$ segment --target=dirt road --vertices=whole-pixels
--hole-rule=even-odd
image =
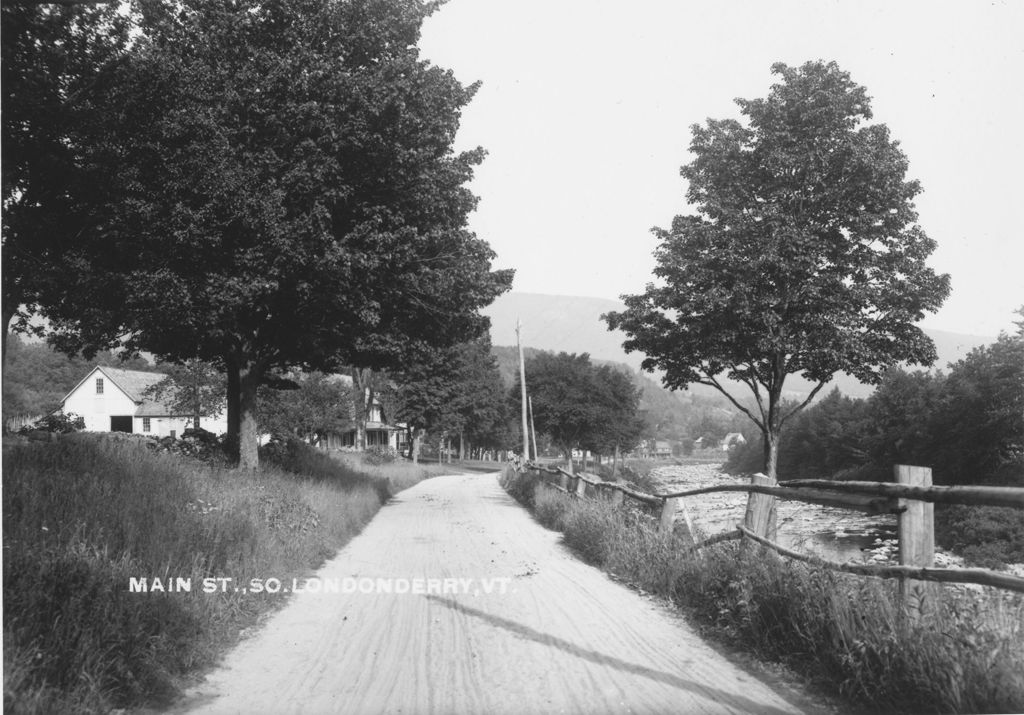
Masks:
[[[542,528],[498,486],[495,474],[432,478],[404,492],[378,514],[365,531],[328,564],[256,636],[242,643],[187,701],[193,712],[214,713],[641,713],[798,713],[799,708],[710,648],[678,617],[574,558],[559,542],[560,535]]]

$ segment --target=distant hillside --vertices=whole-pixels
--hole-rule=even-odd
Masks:
[[[523,346],[545,350],[575,353],[588,352],[594,359],[626,364],[636,371],[645,357],[639,353],[628,354],[621,348],[626,336],[620,331],[608,331],[600,315],[607,312],[625,309],[621,302],[599,298],[559,296],[513,292],[502,296],[482,312],[491,318],[491,337],[494,345],[516,345],[515,327],[517,319],[522,321]],[[925,330],[935,342],[939,358],[936,367],[942,368],[962,358],[975,347],[993,342],[993,337],[960,334],[934,330]],[[872,388],[847,375],[838,375],[832,383],[852,397],[864,397],[871,394]],[[811,385],[797,378],[791,378],[786,384],[793,397],[811,390]],[[697,386],[692,392],[707,394],[710,389]]]
[[[693,391],[671,392],[663,388],[659,381],[621,362],[592,359],[593,364],[607,364],[629,375],[635,386],[641,389],[639,409],[649,427],[645,436],[678,441],[688,436],[693,438],[708,433],[720,437],[730,431],[737,431],[746,425],[746,420],[719,393],[712,391],[708,394]],[[511,389],[516,382],[519,368],[517,349],[513,346],[492,346],[492,352],[496,358],[501,375],[506,387]],[[524,348],[524,357],[527,362],[541,351],[534,348]],[[530,381],[528,373],[527,378],[528,386]]]

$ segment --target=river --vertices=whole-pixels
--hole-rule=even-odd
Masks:
[[[778,544],[835,561],[884,561],[892,556],[896,537],[896,517],[892,515],[868,516],[860,512],[793,501],[778,500],[777,504],[778,518]],[[697,531],[705,537],[734,528],[743,518],[748,495],[744,492],[723,492],[695,496],[686,499],[686,507]],[[666,489],[677,488],[681,489],[742,483],[747,483],[749,479],[725,474],[718,464],[659,467],[652,474]]]

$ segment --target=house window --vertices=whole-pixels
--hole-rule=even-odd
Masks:
[[[95,384],[96,386],[96,395],[100,395],[104,394],[104,382],[103,378],[96,378]]]
[[[147,417],[143,417],[142,423],[142,432],[151,432],[151,418]]]

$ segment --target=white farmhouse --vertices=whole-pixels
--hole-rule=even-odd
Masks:
[[[168,376],[162,373],[139,371],[97,366],[62,399],[60,410],[65,414],[73,413],[84,418],[86,431],[124,432],[177,437],[192,424],[192,415],[173,414],[167,406],[144,395],[146,390]],[[203,429],[219,434],[227,431],[226,415],[223,410],[218,416],[202,419],[199,424]]]

